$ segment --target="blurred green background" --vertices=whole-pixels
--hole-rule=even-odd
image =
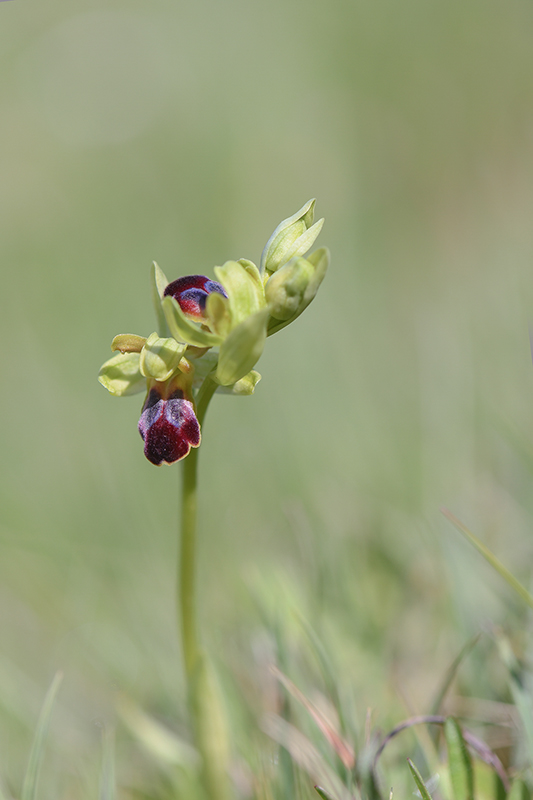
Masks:
[[[447,665],[467,639],[490,623],[519,628],[522,614],[508,590],[438,513],[446,505],[484,540],[525,583],[529,580],[533,543],[533,379],[528,330],[533,304],[533,8],[528,0],[310,0],[183,0],[46,0],[0,2],[0,249],[3,274],[0,583],[0,771],[8,785],[19,786],[40,703],[56,669],[66,674],[53,723],[43,797],[75,797],[94,784],[102,727],[114,725],[116,693],[123,693],[178,731],[183,723],[183,688],[174,612],[179,467],[156,469],[144,459],[137,429],[140,398],[112,399],[95,380],[116,332],[150,333],[155,327],[149,291],[149,263],[155,258],[170,279],[244,256],[257,262],[272,228],[313,196],[326,224],[317,244],[330,246],[333,264],[319,295],[298,323],[270,340],[258,366],[264,378],[253,398],[216,398],[209,412],[201,451],[202,499],[199,577],[202,624],[210,650],[246,697],[260,680],[266,620],[297,608],[316,628],[362,723],[368,706],[382,725],[402,718],[402,696],[424,713]],[[464,669],[463,678],[481,698],[502,699],[502,678],[483,644]],[[117,774],[122,785],[149,785],[151,766],[126,739],[118,744]]]

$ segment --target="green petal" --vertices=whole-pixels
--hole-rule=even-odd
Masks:
[[[147,378],[151,378],[160,381],[166,381],[177,369],[180,361],[187,347],[186,343],[179,343],[173,338],[159,338],[157,333],[152,333],[148,338],[144,347],[141,352],[139,365],[141,373]]]
[[[133,334],[121,334],[114,337],[111,346],[111,351],[119,351],[123,353],[132,352],[140,353],[146,342],[146,338]]]
[[[146,391],[146,380],[142,375],[139,368],[140,357],[139,353],[118,353],[103,364],[99,372],[98,379],[101,384],[112,394],[116,396],[124,396],[139,393],[137,392]]]
[[[252,370],[233,385],[221,387],[219,391],[224,394],[231,394],[239,396],[248,396],[253,394],[256,386],[261,379],[261,375],[257,371]]]
[[[284,263],[296,256],[303,256],[312,246],[319,234],[323,226],[325,220],[322,218],[309,228],[293,242],[292,246],[287,249],[284,256]]]
[[[188,344],[199,347],[209,347],[218,345],[222,341],[221,337],[208,331],[204,330],[185,316],[181,310],[176,300],[170,296],[166,296],[162,302],[162,306],[168,326],[172,335],[180,342],[185,342]]]
[[[261,355],[263,350],[266,338],[266,326],[269,315],[268,309],[264,309],[249,317],[234,329],[220,347],[219,361],[216,376],[217,381],[224,386],[232,385],[245,376],[253,367]]]
[[[330,256],[328,248],[321,248],[317,250],[306,259],[314,268],[313,274],[305,290],[302,301],[294,315],[286,320],[278,320],[272,317],[268,326],[268,335],[272,335],[297,319],[301,314],[313,300],[326,273],[329,264]]]
[[[262,282],[254,277],[250,267],[251,262],[247,262],[247,267],[236,261],[228,261],[221,267],[215,267],[214,271],[218,281],[221,283],[228,295],[229,304],[232,320],[232,327],[234,328],[266,305]]]
[[[170,333],[168,327],[164,312],[163,313],[162,303],[164,290],[169,283],[168,279],[155,261],[152,263],[151,276],[152,296],[156,315],[159,335],[166,338]]]

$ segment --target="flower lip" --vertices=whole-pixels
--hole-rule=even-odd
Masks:
[[[145,455],[150,462],[158,466],[164,463],[170,464],[182,459],[189,454],[191,447],[198,447],[201,439],[200,427],[194,411],[192,402],[184,398],[184,392],[179,388],[175,389],[167,398],[163,397],[159,388],[152,386],[144,404],[138,427],[145,444],[144,451]]]
[[[216,292],[227,298],[227,294],[221,284],[205,276],[199,275],[183,276],[168,284],[164,291],[164,296],[173,296],[184,313],[196,319],[203,319],[205,316],[205,310],[207,298],[210,293]]]

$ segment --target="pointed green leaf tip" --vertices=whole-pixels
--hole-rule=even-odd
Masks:
[[[315,790],[322,800],[333,800],[330,794],[327,793],[325,789],[318,785],[314,785]]]
[[[268,309],[264,309],[247,318],[236,327],[223,342],[220,348],[219,360],[215,378],[220,384],[228,386],[237,382],[251,370],[262,354],[266,338],[266,327],[269,314]]]
[[[157,381],[166,381],[178,368],[179,363],[187,347],[186,343],[179,343],[173,338],[159,338],[157,333],[152,333],[148,338],[140,354],[140,359],[139,366],[141,374],[147,378],[151,378]]]
[[[419,771],[413,762],[408,757],[408,765],[414,780],[416,784],[422,800],[433,800],[425,784]]]
[[[469,753],[460,728],[456,720],[451,717],[445,720],[444,731],[448,753],[448,764],[454,800],[474,800],[474,776],[471,758]]]
[[[114,356],[103,364],[99,372],[98,379],[101,384],[113,395],[118,396],[125,396],[134,394],[142,391],[146,391],[146,380],[140,371],[140,357],[139,353],[119,353]]]
[[[319,234],[324,222],[323,218],[313,225],[315,199],[311,199],[295,214],[281,222],[273,232],[264,249],[261,259],[261,274],[275,272],[292,258],[298,256],[303,256],[311,247]]]

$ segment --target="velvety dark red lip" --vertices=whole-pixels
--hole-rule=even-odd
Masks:
[[[167,399],[163,398],[156,388],[152,388],[147,397],[141,415],[138,427],[145,444],[144,451],[146,458],[157,466],[163,463],[171,464],[187,456],[191,448],[199,446],[201,437],[199,424],[196,418],[192,402],[184,398],[182,390],[178,389]]]
[[[217,292],[227,298],[227,294],[221,284],[205,276],[199,275],[192,275],[179,278],[168,285],[164,291],[164,296],[171,296],[175,298],[183,312],[197,318],[202,318],[205,314],[205,307],[208,295],[213,292]]]

